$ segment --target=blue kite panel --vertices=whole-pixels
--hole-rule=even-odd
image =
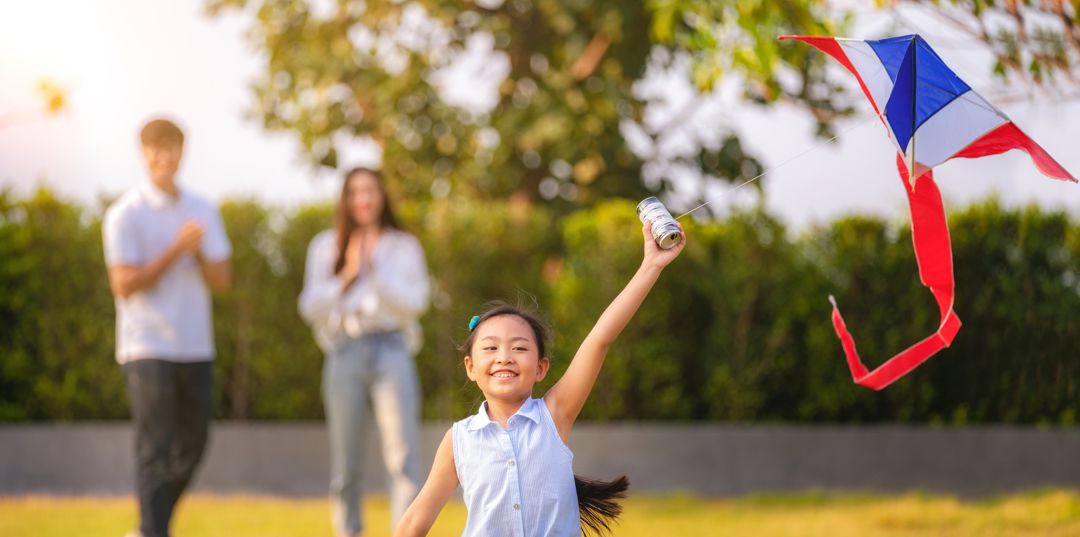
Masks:
[[[915,98],[916,113],[915,118],[916,128],[963,93],[969,91],[970,87],[955,74],[921,37],[916,36],[915,47],[915,67],[917,79]]]
[[[892,92],[885,106],[885,116],[902,151],[906,152],[909,141],[916,127],[915,118],[916,77],[915,68],[916,56],[914,52],[914,47],[909,47],[898,67],[895,78]]]
[[[915,35],[907,35],[878,40],[869,40],[865,41],[876,54],[894,83],[896,82],[898,72]]]

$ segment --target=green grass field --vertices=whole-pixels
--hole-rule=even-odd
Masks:
[[[1080,535],[1080,493],[1074,491],[1044,490],[978,501],[962,501],[949,496],[912,494],[894,496],[814,494],[754,496],[732,499],[703,500],[687,496],[635,497],[625,502],[625,512],[614,534],[621,537],[694,536],[812,537],[1015,536],[1063,537]],[[263,497],[196,495],[183,501],[174,529],[176,537],[330,537],[327,502],[321,499],[293,500]],[[0,537],[121,537],[134,525],[135,509],[131,498],[73,498],[36,496],[0,498]],[[444,510],[431,536],[458,536],[464,523],[464,506],[454,501]],[[367,500],[368,537],[388,534],[387,503],[382,498]]]

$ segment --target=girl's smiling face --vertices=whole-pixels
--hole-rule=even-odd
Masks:
[[[533,386],[544,378],[550,366],[549,359],[540,356],[535,334],[529,323],[517,315],[507,314],[489,318],[478,326],[470,353],[464,360],[466,371],[470,379],[477,383],[485,397],[515,401],[531,397]]]

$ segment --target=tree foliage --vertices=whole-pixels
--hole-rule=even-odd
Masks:
[[[724,0],[652,0],[649,4],[654,13],[650,32],[657,44],[693,58],[690,76],[698,89],[706,93],[727,76],[740,78],[747,100],[763,104],[784,101],[807,107],[816,117],[822,129],[826,129],[837,116],[851,112],[844,87],[828,83],[823,74],[823,64],[812,51],[777,40],[780,35],[843,35],[851,28],[852,18],[851,12],[836,7],[826,0],[735,2]],[[786,70],[789,76],[785,81],[777,72]]]
[[[928,10],[960,36],[981,42],[995,57],[994,73],[1006,81],[1042,89],[1053,96],[1075,99],[1080,96],[1077,83],[1080,72],[1080,0],[950,0],[946,1],[914,0],[893,0],[882,4],[890,6],[913,5]]]
[[[519,193],[530,199],[538,198],[545,178],[545,195],[576,201],[616,194],[640,196],[640,186],[623,178],[636,176],[639,163],[620,140],[618,121],[637,113],[629,87],[642,68],[649,46],[633,29],[645,27],[647,14],[640,4],[512,0],[501,4],[420,0],[405,2],[339,2],[321,11],[317,2],[266,0],[248,1],[210,1],[211,13],[238,7],[253,15],[252,39],[266,57],[265,70],[254,83],[255,114],[267,128],[286,130],[296,135],[308,155],[323,165],[336,166],[340,149],[358,138],[371,138],[382,146],[385,170],[395,178],[401,193],[414,197],[461,195],[481,198]],[[456,72],[457,97],[445,87]]]
[[[491,0],[472,2],[437,0],[326,2],[298,0],[208,0],[208,10],[215,15],[237,10],[251,19],[251,41],[266,58],[264,71],[253,81],[254,114],[268,129],[292,132],[315,163],[335,167],[343,148],[367,137],[381,145],[385,171],[395,178],[400,192],[414,198],[461,196],[488,198],[515,195],[531,200],[549,199],[557,211],[614,196],[640,199],[646,190],[640,179],[642,163],[664,156],[636,154],[625,140],[624,125],[641,123],[650,98],[634,88],[653,63],[660,67],[688,52],[699,58],[693,77],[706,92],[721,75],[731,73],[750,81],[750,95],[763,104],[786,96],[810,103],[825,125],[837,112],[831,88],[822,81],[820,62],[806,62],[807,51],[775,44],[775,36],[784,33],[833,33],[839,29],[821,0],[744,2],[661,0],[626,2],[607,0]],[[719,142],[691,140],[696,146],[680,161],[704,176],[721,180],[745,179],[760,168],[750,166],[731,125],[715,125]],[[794,89],[785,89],[772,78],[779,65],[790,66]],[[671,178],[665,174],[648,186],[669,189]],[[648,137],[661,138],[667,128],[645,130]],[[675,129],[685,117],[675,115],[666,126]],[[663,48],[675,54],[656,55]],[[680,115],[694,114],[691,106]]]
[[[49,191],[41,190],[26,200],[15,199],[8,190],[0,192],[0,298],[0,419],[71,419],[83,417],[115,418],[123,415],[124,384],[119,372],[110,367],[114,339],[113,306],[102,256],[100,220],[79,207],[59,199]]]

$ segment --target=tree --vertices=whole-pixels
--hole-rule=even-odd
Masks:
[[[581,2],[567,6],[551,1],[513,0],[504,4],[417,0],[409,2],[340,2],[324,13],[314,3],[301,0],[213,0],[208,4],[212,14],[231,8],[248,8],[257,20],[251,33],[258,48],[266,54],[266,69],[255,83],[255,112],[267,128],[293,131],[307,155],[323,166],[337,166],[342,147],[366,136],[382,145],[386,172],[397,179],[397,188],[407,196],[441,198],[453,194],[482,197],[515,194],[534,199],[541,194],[573,201],[614,194],[639,196],[642,188],[623,179],[636,175],[639,164],[620,141],[618,121],[637,112],[628,91],[646,56],[649,44],[626,30],[644,27],[647,15],[641,5]],[[487,78],[487,86],[474,82],[463,96],[446,86],[460,77]]]
[[[702,85],[728,68],[756,84],[759,102],[773,102],[783,93],[770,77],[777,61],[790,64],[801,89],[790,92],[826,110],[829,97],[817,97],[821,67],[804,67],[806,51],[782,50],[770,41],[779,33],[820,33],[838,28],[826,17],[825,2],[814,0],[756,2],[750,9],[737,2],[574,0],[535,0],[318,2],[301,0],[207,0],[210,14],[238,10],[252,17],[251,40],[266,57],[265,69],[254,82],[254,114],[269,129],[293,132],[313,162],[335,167],[344,148],[359,138],[369,138],[381,144],[386,172],[397,180],[397,190],[412,197],[478,196],[482,198],[512,195],[528,200],[551,199],[556,207],[586,204],[607,196],[642,197],[647,191],[639,179],[643,162],[665,156],[634,154],[624,137],[624,126],[641,122],[647,102],[634,91],[659,47],[683,50],[713,48],[718,54],[700,64],[696,76]],[[717,179],[737,180],[759,171],[760,166],[745,166],[747,157],[728,125],[717,125],[717,130],[728,134],[675,159]],[[711,36],[715,19],[740,47],[729,66],[716,60],[728,42]],[[666,176],[649,186],[663,190],[672,188]],[[645,130],[650,137],[664,134]]]

